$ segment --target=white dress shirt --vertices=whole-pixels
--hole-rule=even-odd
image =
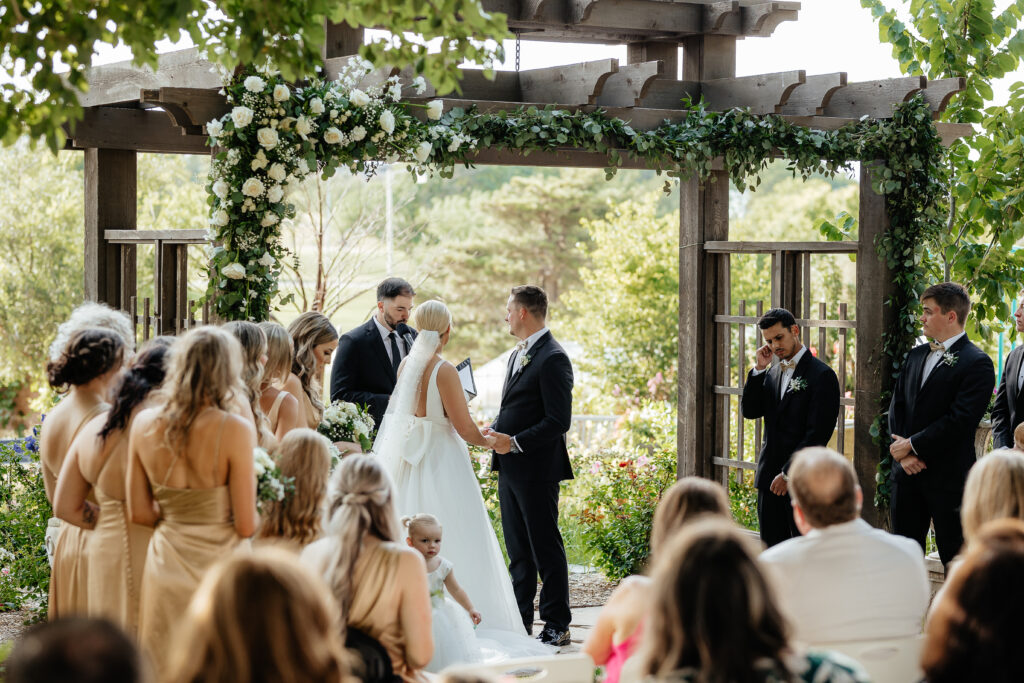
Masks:
[[[780,398],[784,396],[789,387],[789,383],[793,376],[796,367],[802,357],[807,350],[807,346],[801,345],[801,348],[796,352],[792,358],[793,363],[791,367],[782,370],[780,377],[780,387],[779,392]],[[753,370],[751,375],[755,376],[767,371],[770,367],[763,370]]]
[[[942,358],[960,338],[964,336],[967,332],[963,331],[955,335],[942,342],[945,350],[931,351],[925,358],[921,380],[922,386]]]
[[[908,636],[920,633],[930,597],[930,590],[922,551],[915,541],[876,529],[860,518],[852,521],[812,530],[807,535],[787,540],[763,552],[760,559],[777,591],[781,607],[791,619],[797,639],[808,644]]]
[[[389,336],[392,331],[379,321],[375,314],[372,319],[373,319],[381,336],[389,359],[394,363],[392,356],[392,348]],[[408,353],[405,342],[401,335],[395,332],[395,336],[401,356],[400,362]]]

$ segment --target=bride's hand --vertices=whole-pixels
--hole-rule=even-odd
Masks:
[[[333,443],[342,455],[349,453],[362,453],[362,447],[358,442],[346,441],[339,441]]]
[[[497,437],[490,434],[484,436],[486,444],[486,448],[493,450],[495,444],[497,440]]]

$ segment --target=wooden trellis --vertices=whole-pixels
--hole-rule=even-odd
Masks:
[[[736,0],[482,0],[486,11],[506,13],[510,28],[523,40],[626,44],[627,63],[605,59],[570,65],[498,73],[494,82],[484,79],[481,71],[465,70],[460,95],[445,98],[445,108],[476,106],[485,111],[508,110],[527,104],[586,110],[600,108],[643,131],[685,116],[683,98],[702,98],[712,111],[748,106],[754,113],[779,115],[799,126],[831,131],[863,116],[890,117],[894,106],[921,92],[936,117],[964,84],[963,79],[900,78],[850,83],[845,73],[809,74],[804,70],[736,77],[736,40],[768,37],[781,22],[796,20],[800,3]],[[122,248],[128,231],[136,230],[135,153],[209,154],[203,124],[227,111],[219,73],[193,49],[162,55],[155,71],[125,63],[94,68],[89,76],[90,90],[81,96],[86,116],[69,134],[68,149],[86,151],[86,296],[128,309],[135,280],[134,248]],[[723,476],[722,468],[739,467],[722,447],[731,428],[727,400],[733,389],[720,373],[728,366],[727,343],[734,325],[751,325],[754,315],[729,316],[729,255],[753,247],[729,242],[728,176],[719,163],[713,172],[716,182],[680,184],[680,320],[678,451],[680,475]],[[874,193],[862,164],[859,242],[847,244],[792,243],[757,246],[776,253],[771,304],[789,306],[816,328],[857,329],[855,391],[844,410],[855,404],[855,464],[867,499],[873,494],[877,451],[867,432],[888,374],[882,366],[881,333],[887,326],[885,303],[892,287],[888,271],[874,251],[874,239],[888,224],[884,198]],[[856,321],[812,319],[809,298],[800,294],[809,272],[809,253],[838,248],[857,257]],[[606,167],[608,156],[568,148],[554,152],[524,155],[506,150],[480,149],[472,160],[480,164],[585,167]],[[363,42],[363,32],[343,25],[328,25],[322,66],[328,77],[338,73]],[[170,331],[182,304],[179,287],[161,287],[155,314]],[[971,133],[970,125],[936,124],[945,142]],[[408,84],[414,74],[398,69],[373,73],[367,78],[381,80],[397,72]],[[622,155],[623,168],[645,168],[644,163]],[[430,87],[421,99],[437,96]],[[865,515],[872,520],[873,508],[866,506]]]

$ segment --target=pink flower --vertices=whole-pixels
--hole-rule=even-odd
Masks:
[[[602,467],[600,461],[596,461],[592,463],[589,472],[594,475],[600,474]]]
[[[649,464],[650,460],[646,455],[641,455],[636,459],[635,463],[637,467],[641,468],[645,467]]]
[[[10,570],[8,567],[4,567],[0,572],[3,576],[7,576],[10,574]]]

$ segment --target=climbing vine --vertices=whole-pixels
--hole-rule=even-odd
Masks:
[[[211,276],[206,294],[222,319],[265,320],[279,294],[278,282],[287,253],[281,241],[281,221],[294,215],[294,208],[287,200],[289,189],[313,172],[329,178],[340,167],[371,176],[380,161],[405,163],[411,173],[451,176],[456,165],[470,166],[476,149],[491,148],[528,153],[571,148],[608,155],[607,178],[614,176],[625,154],[675,178],[710,178],[713,160],[721,158],[732,182],[740,189],[757,187],[759,174],[774,157],[784,158],[792,171],[805,179],[814,173],[836,174],[855,160],[872,164],[872,187],[886,198],[890,227],[874,245],[894,274],[895,293],[888,303],[896,321],[883,337],[884,352],[895,377],[916,338],[916,304],[927,275],[923,266],[926,246],[941,230],[943,151],[927,105],[920,96],[897,106],[891,119],[863,119],[833,131],[811,130],[772,115],[755,115],[746,110],[709,111],[700,103],[691,103],[682,120],[642,132],[600,110],[586,112],[532,106],[494,113],[456,107],[445,111],[443,101],[409,101],[425,88],[421,79],[403,85],[396,76],[363,88],[373,67],[358,58],[334,81],[316,80],[297,88],[269,70],[240,72],[224,89],[231,112],[207,124],[211,145],[217,147],[208,184],[211,224]],[[881,410],[872,430],[880,449],[878,503],[888,499],[888,393],[881,397]]]

